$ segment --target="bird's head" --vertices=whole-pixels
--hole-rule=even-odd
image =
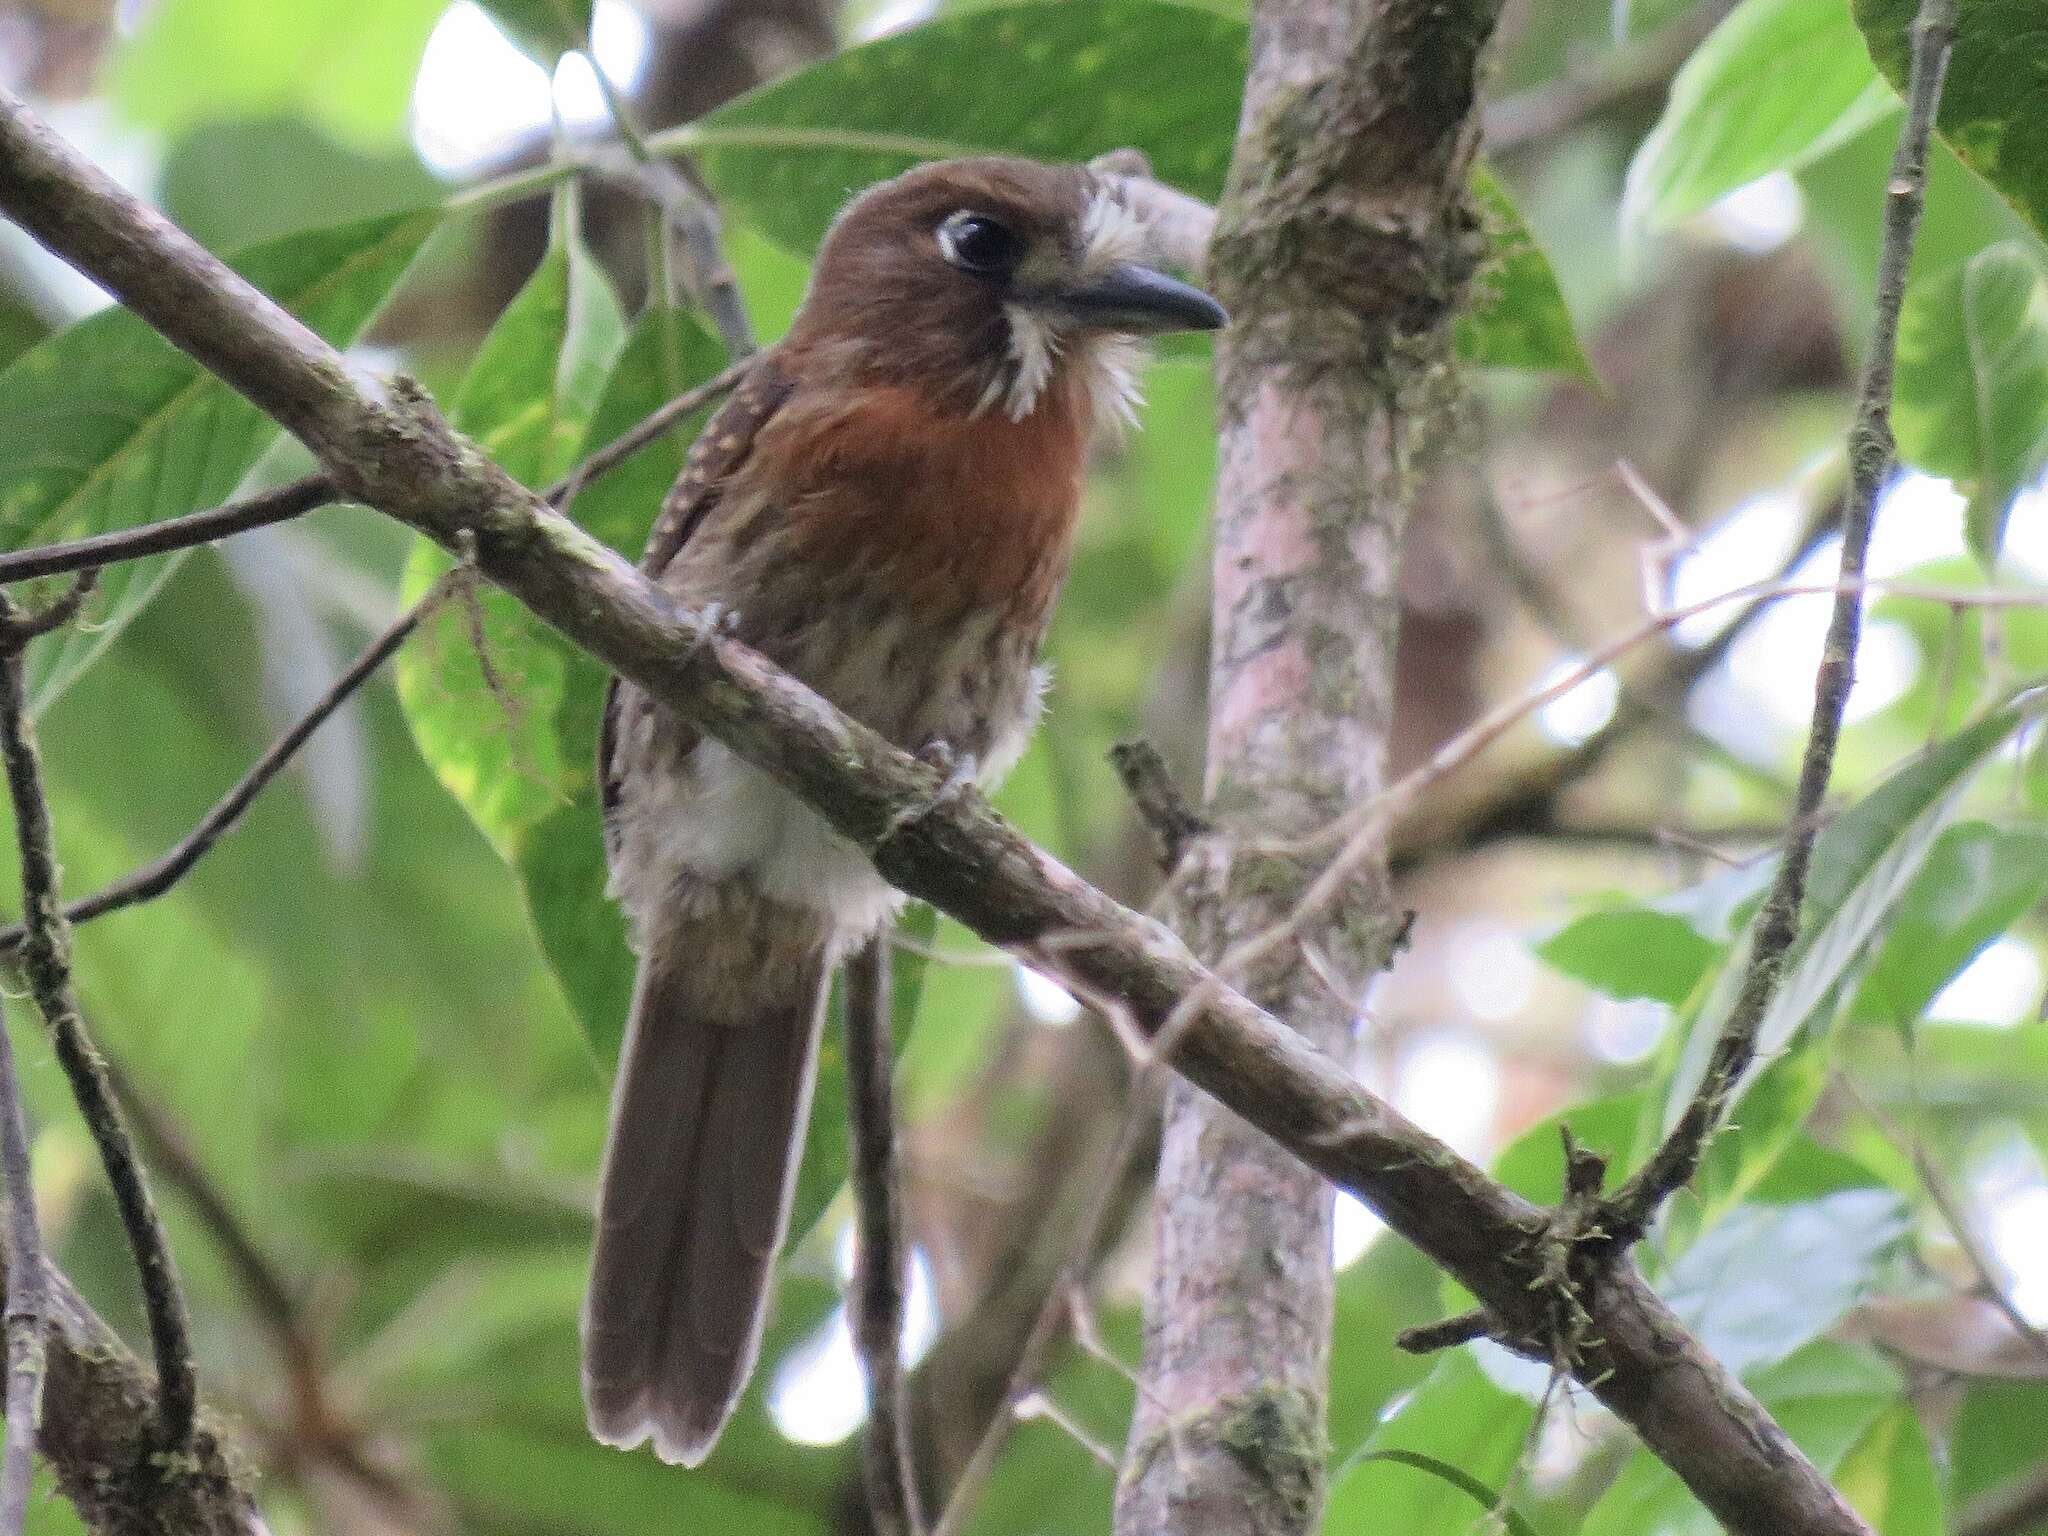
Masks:
[[[994,412],[1020,421],[1053,400],[1112,416],[1130,410],[1132,338],[1173,331],[1216,329],[1227,320],[1223,308],[1205,292],[1142,263],[1143,231],[1109,181],[1083,168],[1004,158],[973,158],[927,164],[861,193],[838,217],[824,244],[791,339],[859,375],[923,388],[942,409],[973,415]]]

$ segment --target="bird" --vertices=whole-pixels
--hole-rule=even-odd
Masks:
[[[1224,326],[1226,313],[1209,294],[1144,262],[1144,227],[1112,179],[1078,166],[983,156],[923,164],[854,196],[822,240],[803,303],[781,341],[758,355],[697,440],[652,527],[640,568],[669,593],[897,745],[945,767],[949,787],[992,788],[1026,748],[1046,684],[1038,653],[1070,556],[1088,450],[1096,432],[1133,420],[1141,337]],[[792,794],[629,684],[614,679],[604,707],[599,766],[611,895],[621,904],[638,959],[601,1169],[592,1269],[582,1316],[584,1408],[596,1440],[694,1467],[712,1452],[757,1362],[775,1259],[786,1236],[833,967],[892,919],[902,902],[865,855]]]

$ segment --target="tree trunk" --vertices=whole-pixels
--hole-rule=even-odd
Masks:
[[[1259,0],[1237,152],[1211,250],[1210,279],[1234,318],[1219,349],[1220,463],[1216,510],[1208,806],[1224,833],[1201,851],[1180,910],[1182,930],[1207,957],[1221,959],[1288,917],[1321,863],[1256,851],[1249,841],[1300,836],[1383,788],[1393,708],[1400,546],[1415,446],[1447,409],[1450,326],[1482,246],[1464,191],[1477,136],[1476,86],[1497,0]],[[1177,1079],[1170,1093],[1157,1193],[1155,1271],[1147,1309],[1143,1382],[1115,1512],[1118,1536],[1276,1536],[1313,1531],[1323,1502],[1331,1287],[1329,1186],[1209,1096]],[[1324,1050],[1345,1059],[1365,986],[1386,960],[1395,930],[1382,856],[1298,933],[1230,978]]]

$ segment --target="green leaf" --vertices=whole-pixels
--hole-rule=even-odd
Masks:
[[[1496,177],[1483,165],[1474,169],[1470,188],[1488,239],[1489,256],[1475,276],[1469,307],[1455,322],[1455,343],[1459,357],[1477,366],[1553,371],[1597,383],[1597,376],[1580,343],[1553,268]]]
[[[1439,1458],[1418,1452],[1395,1449],[1361,1452],[1350,1464],[1356,1468],[1379,1463],[1406,1466],[1435,1478],[1467,1495],[1484,1512],[1494,1514],[1503,1528],[1514,1536],[1536,1536],[1534,1528],[1496,1493],[1485,1484],[1460,1468]]]
[[[501,595],[487,592],[481,601],[490,678],[479,664],[465,612],[450,609],[399,660],[399,688],[415,737],[438,775],[518,874],[547,960],[601,1061],[617,1052],[634,971],[622,919],[605,893],[606,877],[594,762],[605,683],[604,671]],[[638,319],[605,378],[593,377],[612,355],[616,309],[591,258],[574,242],[558,241],[485,342],[458,399],[456,419],[523,481],[537,486],[567,471],[582,452],[609,444],[670,399],[716,373],[723,357],[716,344],[690,316],[660,307]],[[653,442],[580,493],[568,510],[580,524],[623,554],[636,554],[683,458],[684,429]],[[419,591],[446,567],[445,556],[422,543],[408,565],[407,590]]]
[[[594,0],[480,0],[482,7],[514,43],[546,68],[552,68],[563,53],[585,47],[590,35]]]
[[[1675,1007],[1682,1004],[1711,966],[1722,948],[1701,935],[1687,919],[1643,903],[1604,907],[1576,917],[1534,947],[1537,954],[1557,970],[1612,998],[1624,999],[1650,998]]]
[[[133,121],[173,139],[196,124],[290,112],[317,122],[345,143],[364,149],[385,148],[403,139],[407,107],[425,44],[446,0],[308,0],[284,9],[270,0],[162,0],[148,9],[138,31],[114,51],[110,87],[117,106]]]
[[[1958,0],[1953,47],[1939,108],[1936,128],[1963,161],[1997,189],[2037,233],[2048,237],[2048,115],[2041,111],[2042,81],[2048,77],[2048,28],[2043,28],[2038,0]],[[1908,31],[1917,10],[1916,0],[1854,0],[1854,12],[1878,68],[1895,87],[1905,90],[1910,58]]]
[[[1169,0],[1070,0],[986,6],[951,14],[855,48],[750,92],[675,136],[696,151],[702,171],[724,203],[793,250],[813,250],[850,191],[890,177],[922,160],[980,153],[1007,153],[1047,160],[1080,160],[1122,146],[1144,151],[1160,179],[1211,201],[1220,195],[1234,137],[1247,59],[1247,30],[1242,20]]]
[[[1942,1536],[1944,1528],[1940,1481],[1928,1440],[1912,1401],[1901,1398],[1886,1410],[1834,1471],[1834,1482],[1846,1498],[1883,1536]]]
[[[124,310],[110,309],[81,321],[23,354],[0,377],[0,547],[10,550],[177,517],[227,500],[279,433],[269,419]],[[237,270],[332,343],[350,345],[386,300],[439,220],[436,213],[418,212],[309,231],[254,247],[236,259]],[[79,676],[168,578],[178,555],[108,567],[90,626],[71,628],[32,653],[34,697],[39,710]]]
[[[1674,1261],[1657,1288],[1710,1354],[1739,1376],[1773,1364],[1820,1336],[1874,1289],[1884,1267],[1910,1228],[1904,1199],[1886,1188],[1848,1189],[1791,1205],[1741,1205],[1714,1224]]]
[[[1474,1523],[1473,1496],[1467,1487],[1417,1473],[1389,1459],[1389,1452],[1403,1458],[1424,1457],[1459,1468],[1481,1491],[1503,1488],[1518,1462],[1534,1413],[1533,1404],[1491,1382],[1469,1352],[1461,1351],[1443,1357],[1425,1380],[1374,1431],[1356,1462],[1341,1470],[1330,1491],[1323,1527],[1332,1536],[1357,1536],[1376,1531],[1446,1532],[1463,1530]]]
[[[1908,763],[1825,828],[1816,842],[1800,936],[1785,959],[1780,984],[1757,1029],[1757,1060],[1766,1063],[1782,1053],[1802,1029],[1821,1021],[1908,887],[1919,873],[1973,776],[2040,706],[2037,697],[1997,712]],[[1710,1053],[1736,1002],[1755,925],[1735,947],[1694,1021],[1665,1105],[1664,1125],[1674,1124],[1696,1089]]]
[[[694,150],[703,173],[727,207],[794,251],[813,251],[852,190],[888,178],[923,160],[973,154],[1012,154],[1053,161],[1079,161],[1120,146],[1143,150],[1161,180],[1212,202],[1220,195],[1234,143],[1249,41],[1243,19],[1172,0],[1037,0],[962,10],[857,47],[757,89],[665,138]],[[1479,277],[1473,308],[1457,328],[1460,355],[1479,365],[1547,369],[1591,378],[1550,266],[1500,186],[1484,169],[1475,173],[1472,190],[1493,249]]]
[[[1893,417],[1902,456],[1929,472],[1950,478],[1968,498],[1967,527],[1971,547],[1986,568],[1997,563],[2013,498],[2048,465],[2048,280],[2034,254],[2016,241],[1987,247],[1954,270],[1912,287],[1901,323]]]
[[[166,215],[212,250],[231,249],[347,218],[381,216],[429,206],[445,196],[447,188],[423,166],[409,144],[368,151],[344,145],[302,117],[287,113],[264,118],[202,123],[183,133],[169,149],[160,171],[159,200]],[[252,184],[264,188],[262,197],[249,196]]]
[[[444,608],[400,656],[397,671],[400,696],[422,751],[436,773],[508,861],[517,862],[532,829],[590,785],[591,759],[565,740],[559,716],[594,709],[587,698],[598,672],[502,593],[487,591]],[[616,350],[621,324],[616,300],[595,260],[573,239],[557,237],[484,341],[456,398],[453,421],[524,485],[541,487],[569,469],[590,423],[603,377]],[[450,567],[445,553],[421,539],[404,574],[404,600],[413,602]]]
[[[1696,51],[1674,79],[1662,117],[1637,151],[1628,171],[1621,212],[1625,241],[1673,226],[1755,179],[1777,171],[1795,169],[1847,140],[1898,106],[1897,96],[1874,70],[1848,11],[1848,0],[1743,0]]]
[[[2048,888],[2048,834],[2036,828],[2000,829],[1979,821],[1950,826],[1942,835],[1885,926],[1883,940],[1857,994],[1852,1016],[1903,1024],[1920,1019],[1933,999],[1986,945],[2036,906]]]
[[[1751,1385],[1776,1420],[1824,1474],[1832,1475],[1901,1399],[1902,1384],[1896,1370],[1871,1352],[1823,1340],[1763,1373]],[[1581,1536],[1720,1536],[1722,1529],[1670,1470],[1647,1451],[1639,1449],[1581,1526]]]

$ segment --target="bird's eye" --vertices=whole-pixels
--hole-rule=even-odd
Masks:
[[[980,275],[1000,275],[1013,269],[1023,254],[1023,241],[1014,231],[998,221],[985,215],[962,211],[950,215],[939,227],[938,240],[942,253],[948,262],[964,271]]]

